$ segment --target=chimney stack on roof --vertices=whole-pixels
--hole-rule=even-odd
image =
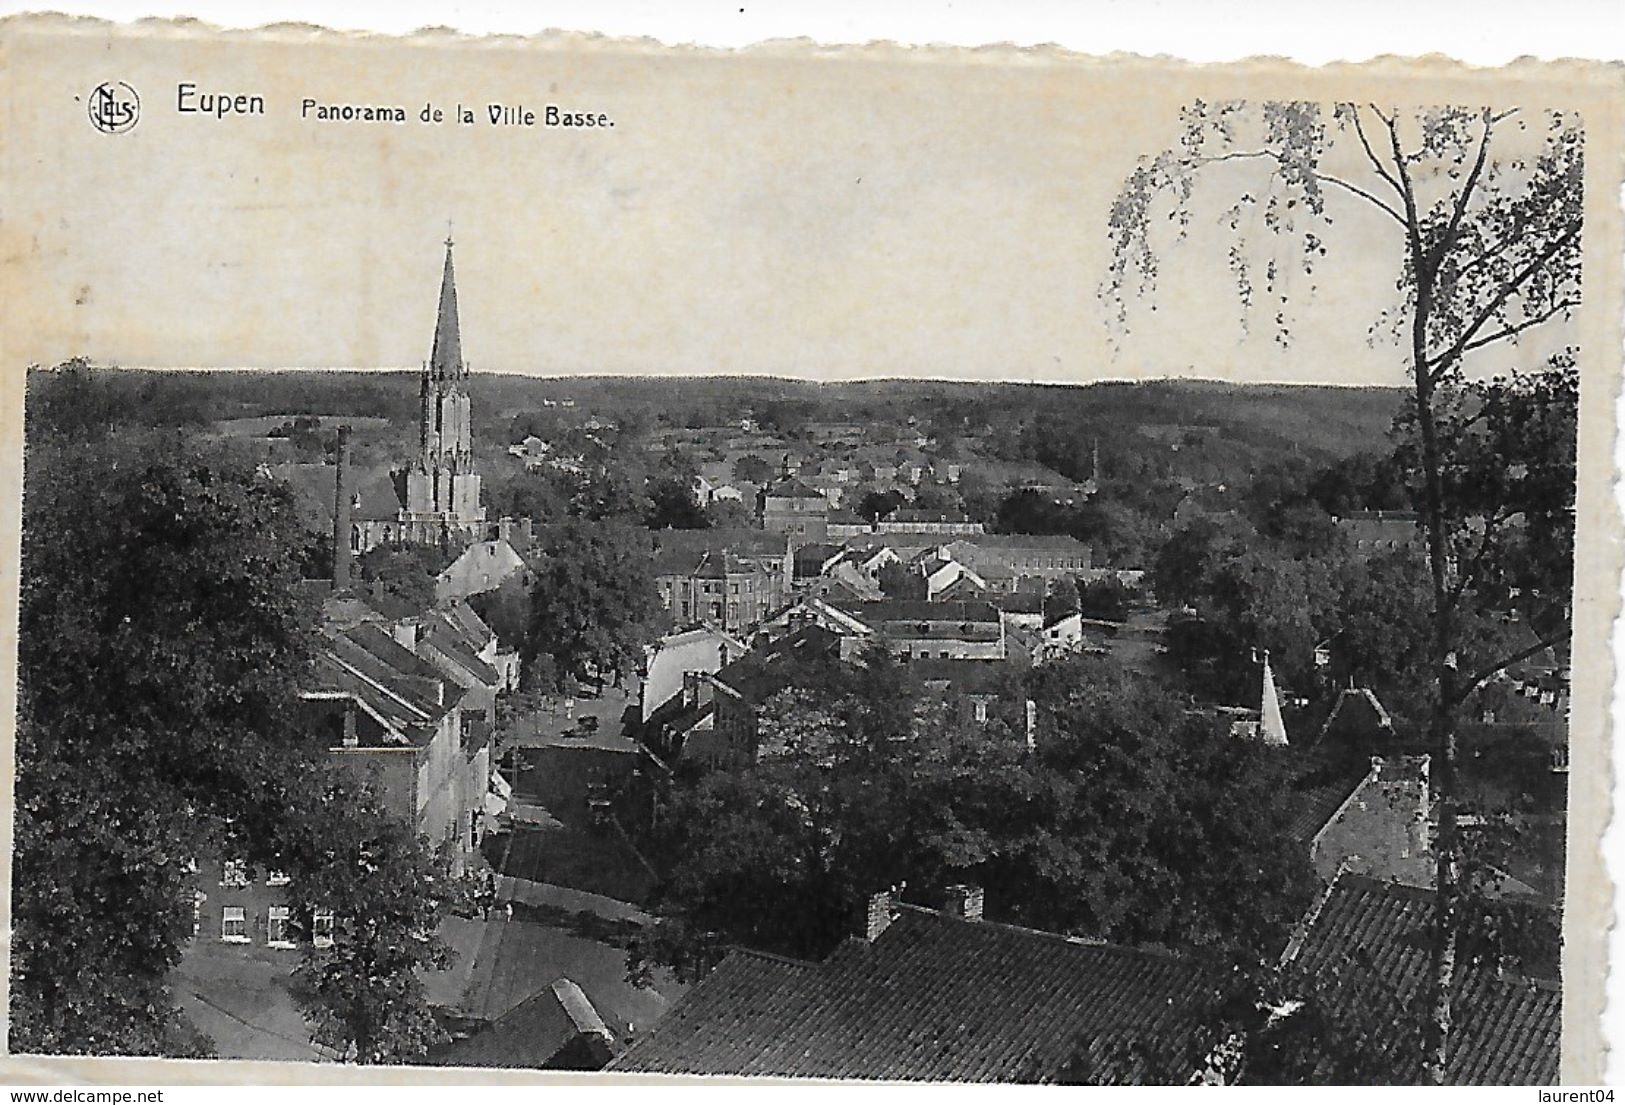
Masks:
[[[339,426],[337,439],[333,537],[333,558],[332,587],[334,592],[345,590],[350,586],[351,532],[351,501],[346,489],[350,442],[350,426]]]
[[[970,921],[979,921],[983,920],[984,892],[980,886],[965,884],[957,884],[947,887],[947,901],[945,910],[948,914]]]
[[[867,904],[864,938],[867,943],[875,943],[897,916],[897,906],[904,883],[871,895]]]

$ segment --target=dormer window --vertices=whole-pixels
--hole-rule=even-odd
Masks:
[[[226,859],[223,864],[223,871],[220,886],[230,888],[241,888],[249,885],[248,869],[246,859]]]

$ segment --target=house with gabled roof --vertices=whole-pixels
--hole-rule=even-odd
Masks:
[[[856,933],[820,963],[741,950],[731,953],[649,1032],[608,1067],[610,1072],[949,1082],[1054,1082],[1071,1080],[1082,1065],[1102,1081],[1138,1082],[1141,1073],[1128,1044],[1140,1037],[1189,1032],[1215,981],[1206,966],[1193,958],[1117,946],[986,921],[978,888],[954,887],[944,910],[905,904],[893,892],[874,895]]]
[[[831,503],[819,489],[787,471],[780,479],[759,490],[756,504],[759,524],[767,532],[787,535],[798,541],[822,541],[827,539]]]
[[[430,1051],[424,1062],[436,1066],[591,1071],[600,1070],[614,1055],[618,1045],[615,1036],[581,987],[568,977],[562,978],[465,1038],[443,1044]]]
[[[1436,897],[1433,891],[1345,872],[1334,879],[1310,909],[1283,955],[1283,961],[1318,979],[1342,979],[1356,984],[1345,988],[1351,998],[1357,989],[1368,1002],[1373,994],[1382,995],[1393,1012],[1395,1032],[1414,1033],[1408,1014],[1429,984],[1431,938]],[[1558,1081],[1562,1027],[1562,988],[1558,981],[1511,972],[1496,964],[1463,960],[1458,961],[1453,1025],[1444,1081],[1452,1085],[1549,1085]],[[1421,1048],[1415,1048],[1414,1082],[1422,1083]]]
[[[387,808],[433,843],[450,842],[458,865],[474,854],[481,831],[484,797],[490,787],[489,726],[464,726],[465,691],[431,663],[418,657],[377,623],[366,622],[347,629],[327,628],[316,660],[314,684],[301,693],[310,724],[324,733],[334,757],[376,781]]]
[[[950,887],[942,910],[901,902],[895,891],[873,895],[855,933],[821,962],[797,960],[745,949],[732,951],[653,1028],[607,1067],[614,1073],[904,1081],[1135,1084],[1171,1076],[1148,1065],[1143,1044],[1165,1044],[1175,1056],[1212,1026],[1213,1009],[1231,990],[1224,968],[1197,954],[1125,947],[987,921],[979,888]],[[1432,892],[1343,872],[1327,886],[1301,920],[1279,960],[1288,980],[1315,979],[1315,999],[1370,1022],[1372,996],[1384,997],[1392,1015],[1370,1025],[1376,1043],[1420,1037],[1413,1010],[1430,977],[1428,955],[1434,897]],[[1455,1024],[1447,1070],[1449,1084],[1549,1085],[1558,1078],[1562,991],[1557,983],[1468,962],[1458,971]],[[1250,1083],[1239,1039],[1231,1039],[1175,1081]],[[1303,1004],[1289,992],[1271,1022],[1297,1015]],[[1418,1062],[1408,1082],[1422,1082],[1421,1047],[1410,1045]]]
[[[793,568],[785,536],[756,530],[672,530],[657,534],[653,574],[658,593],[678,624],[704,622],[734,633],[748,630],[784,603],[790,587]]]
[[[984,601],[934,602],[923,600],[889,600],[857,604],[846,609],[845,613],[874,628],[880,638],[895,656],[916,659],[927,658],[998,661],[1006,658],[1006,637],[1004,623],[997,608]]]

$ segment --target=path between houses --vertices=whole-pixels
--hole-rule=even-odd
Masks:
[[[573,912],[589,911],[607,919],[627,921],[641,925],[653,924],[657,919],[632,904],[606,896],[548,883],[500,874],[497,878],[497,898],[499,905],[510,901],[533,906],[546,906]]]

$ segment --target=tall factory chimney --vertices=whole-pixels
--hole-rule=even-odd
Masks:
[[[333,526],[333,559],[332,586],[335,593],[349,588],[351,551],[350,537],[351,525],[351,498],[347,491],[347,472],[349,464],[350,427],[346,425],[338,428]]]

